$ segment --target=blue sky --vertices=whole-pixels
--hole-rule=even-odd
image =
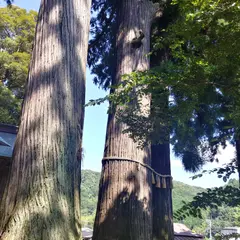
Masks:
[[[107,104],[103,104],[95,107],[86,107],[83,141],[84,154],[85,156],[83,164],[83,169],[89,169],[97,171],[101,171],[101,161],[103,154],[104,145],[106,128],[107,116]],[[204,187],[214,187],[219,186],[224,184],[223,181],[214,175],[207,175],[199,179],[192,181],[190,178],[193,174],[185,172],[183,168],[180,160],[175,158],[171,153],[172,175],[174,179],[188,184],[193,185]],[[86,101],[104,96],[106,93],[93,84],[92,80],[93,78],[88,69],[87,73],[86,96]],[[219,154],[220,164],[207,164],[203,169],[211,169],[220,165],[226,163],[234,157],[234,147],[228,146],[226,150],[223,151]],[[32,9],[38,11],[40,0],[15,0],[14,4],[20,7],[25,8],[28,10]],[[0,0],[0,6],[4,6],[5,2],[2,0]]]

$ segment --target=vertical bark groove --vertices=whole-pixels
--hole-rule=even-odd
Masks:
[[[85,92],[85,77],[91,0],[41,0],[33,52],[29,72],[26,95],[24,101],[20,126],[16,141],[13,157],[10,179],[5,192],[1,206],[0,236],[2,240],[15,240],[38,239],[51,240],[80,239],[81,235],[79,204],[80,178],[81,161],[77,156],[77,152],[81,145],[84,114]]]
[[[102,169],[96,219],[95,218],[93,240],[148,240],[152,239],[152,235],[151,184],[151,174],[145,167],[139,167],[137,163],[117,160],[115,161],[104,161]],[[151,22],[155,9],[151,1],[147,0],[123,0],[118,2],[118,10],[117,15],[118,21],[117,46],[117,56],[116,75],[114,84],[120,83],[122,74],[128,74],[134,71],[143,71],[149,69],[149,60],[147,56],[150,50],[150,28]],[[150,146],[143,149],[137,148],[137,144],[126,134],[121,133],[126,127],[117,121],[115,114],[110,114],[108,120],[104,157],[118,156],[118,157],[134,159],[150,165]],[[144,33],[141,46],[135,49],[131,43],[140,31]],[[147,104],[150,108],[150,99],[146,99]]]

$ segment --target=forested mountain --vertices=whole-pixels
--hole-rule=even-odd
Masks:
[[[204,191],[204,188],[188,185],[178,181],[174,181],[173,184],[174,184],[173,193],[173,206],[174,210],[176,210],[180,208],[183,204],[182,200],[183,201],[187,202],[192,200],[193,197],[198,193]]]
[[[203,212],[203,219],[195,218],[190,216],[183,220],[183,223],[196,232],[205,234],[208,227],[206,220],[212,216],[212,232],[218,232],[222,228],[228,226],[240,226],[240,208],[232,208],[227,206],[223,206],[216,210],[208,210]],[[92,226],[94,219],[97,203],[98,190],[100,175],[100,173],[89,170],[82,170],[82,188],[81,186],[82,217],[83,225],[88,226]],[[204,188],[188,185],[178,181],[174,181],[173,198],[173,207],[174,211],[178,210],[183,204],[183,201],[187,202],[191,201],[196,194],[205,190]],[[237,186],[237,180],[230,180],[228,184]]]

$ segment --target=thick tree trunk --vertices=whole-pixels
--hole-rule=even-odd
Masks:
[[[82,131],[83,127],[85,94],[85,75],[91,0],[42,0],[39,13],[32,59],[28,78],[27,89],[23,107],[21,122],[15,146],[9,182],[5,192],[1,208],[4,213],[1,217],[1,240],[34,240],[38,239],[51,240],[81,239],[80,212],[80,160],[77,153],[81,146]]]
[[[172,189],[171,178],[166,178],[166,188],[160,187],[162,188],[153,187],[153,240],[173,240],[174,238],[172,213]],[[170,158],[170,150],[169,143],[165,143],[151,146],[152,161],[152,166],[154,170],[161,174],[166,175],[171,175]]]
[[[98,203],[94,229],[93,240],[148,240],[152,239],[152,207],[151,203],[152,199],[151,192],[151,173],[144,167],[134,162],[116,159],[119,158],[136,160],[150,165],[150,149],[148,146],[143,149],[137,148],[137,144],[131,139],[129,135],[121,133],[126,127],[117,121],[115,114],[110,114],[108,122],[104,158],[113,157],[117,158],[103,161],[102,176],[100,182],[100,186]],[[143,71],[149,69],[149,60],[146,55],[150,49],[150,27],[151,21],[155,8],[152,2],[148,0],[123,0],[118,2],[118,10],[117,15],[118,21],[117,46],[117,60],[115,85],[120,82],[122,74],[128,74],[134,71]],[[141,44],[131,41],[139,35],[139,31],[143,33],[144,37]],[[145,98],[145,105],[150,107],[150,100]]]

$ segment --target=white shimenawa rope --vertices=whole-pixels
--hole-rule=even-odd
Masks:
[[[172,176],[170,175],[163,175],[157,172],[151,167],[147,164],[145,164],[137,160],[135,160],[128,158],[118,157],[113,156],[109,157],[105,157],[101,160],[104,161],[113,161],[117,160],[124,161],[128,161],[137,163],[149,169],[150,170],[156,175],[163,178],[171,178],[172,180]]]

